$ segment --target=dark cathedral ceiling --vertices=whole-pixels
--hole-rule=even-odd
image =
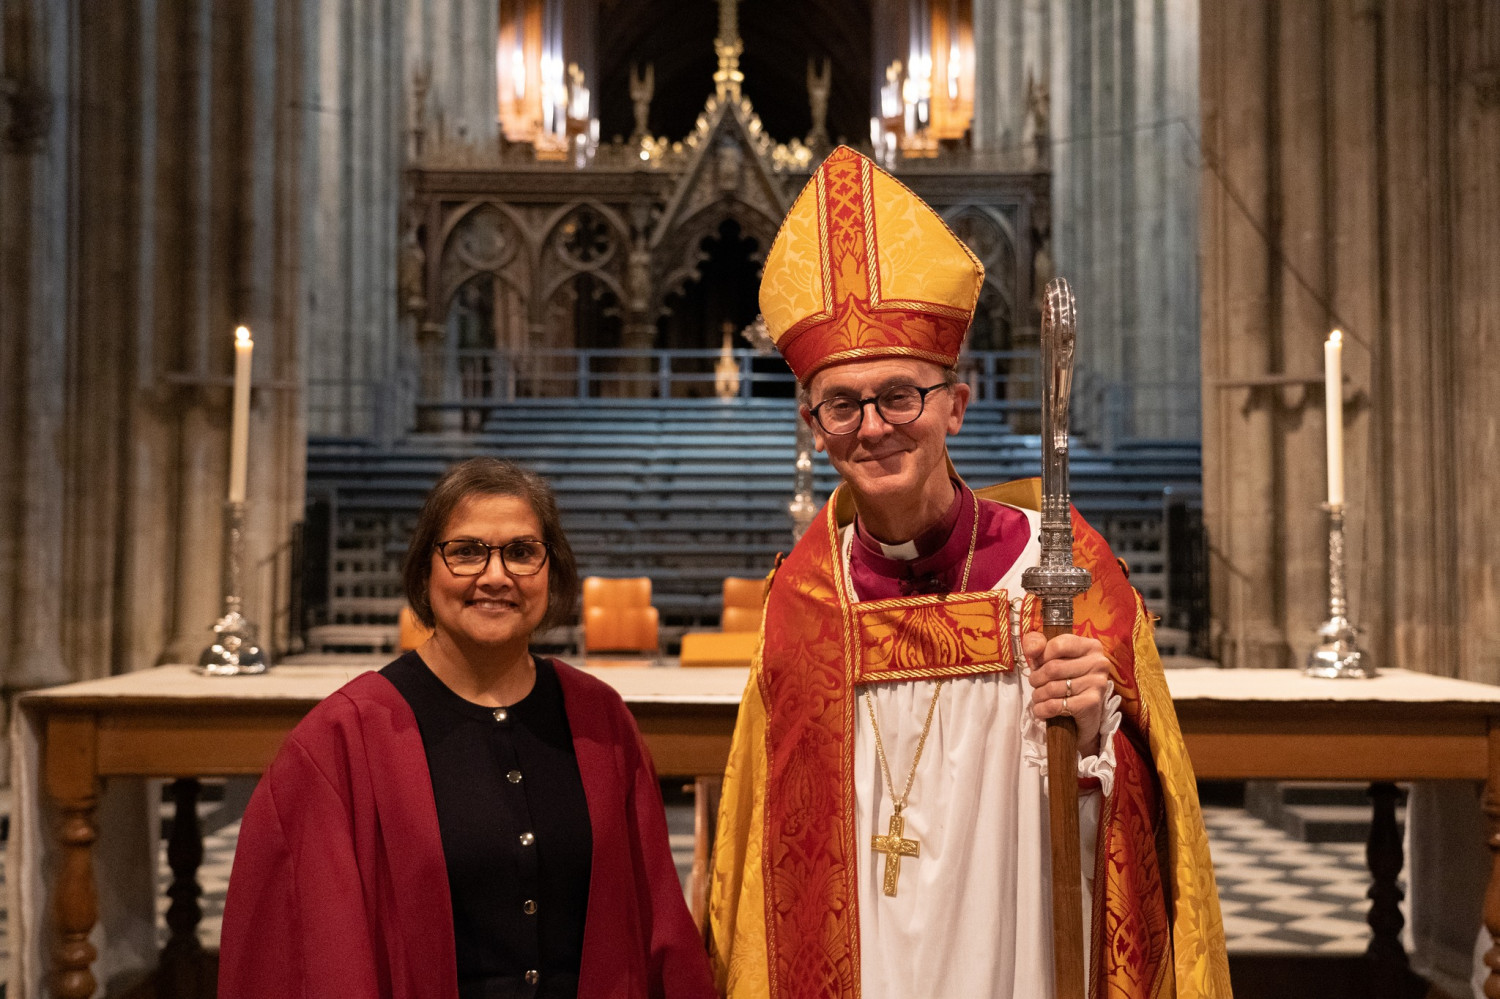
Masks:
[[[744,88],[771,137],[781,142],[804,137],[811,126],[806,80],[808,57],[829,58],[834,68],[826,128],[834,140],[868,141],[871,106],[871,6],[868,0],[742,0],[739,6],[739,27],[744,46],[740,64],[746,78]],[[717,64],[712,42],[717,32],[718,4],[712,0],[600,0],[597,56],[600,85],[600,128],[602,140],[629,135],[634,125],[629,94],[630,65],[654,63],[655,89],[649,125],[654,134],[676,140],[687,136],[713,87],[713,74]]]

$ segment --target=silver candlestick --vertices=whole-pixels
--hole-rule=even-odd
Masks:
[[[216,676],[255,675],[265,673],[270,667],[269,658],[257,643],[257,627],[242,615],[242,581],[244,502],[229,502],[225,504],[226,520],[225,559],[223,581],[225,613],[213,626],[216,640],[201,653],[195,673]]]
[[[816,515],[818,508],[813,498],[814,486],[814,468],[813,464],[814,440],[811,426],[799,414],[795,417],[797,454],[794,466],[794,495],[787,508],[793,523],[792,540],[794,544],[800,541]],[[761,357],[777,356],[777,346],[768,333],[763,315],[758,316],[740,333]]]
[[[1364,654],[1357,644],[1357,630],[1348,619],[1345,574],[1344,510],[1341,504],[1323,504],[1329,515],[1328,566],[1329,570],[1329,617],[1318,630],[1319,643],[1308,656],[1305,674],[1312,677],[1373,679],[1377,674],[1373,665],[1366,663]]]
[[[813,499],[814,480],[813,461],[814,442],[811,427],[799,414],[796,418],[797,457],[795,462],[794,497],[788,508],[793,524],[793,543],[798,542],[806,532],[817,512],[817,507]]]

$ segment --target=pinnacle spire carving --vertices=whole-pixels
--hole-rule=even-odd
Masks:
[[[714,75],[717,96],[721,99],[731,98],[737,100],[740,96],[744,75],[739,66],[739,58],[743,50],[743,43],[739,35],[737,15],[738,0],[717,0],[719,11],[719,28],[714,44],[718,60],[718,68]]]

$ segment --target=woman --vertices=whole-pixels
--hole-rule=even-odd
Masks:
[[[224,914],[219,994],[224,999],[276,997],[390,997],[394,999],[493,999],[497,997],[708,997],[714,994],[706,956],[685,905],[668,846],[663,806],[651,761],[622,699],[604,683],[557,661],[532,656],[527,646],[535,630],[571,620],[580,584],[551,490],[539,477],[508,462],[478,457],[455,466],[436,484],[420,515],[403,568],[407,600],[432,637],[381,670],[358,677],[315,708],[292,733],[261,781],[244,818]]]

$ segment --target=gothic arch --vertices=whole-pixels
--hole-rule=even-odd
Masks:
[[[465,283],[478,274],[489,273],[516,291],[524,294],[533,256],[526,237],[526,227],[510,206],[497,201],[486,200],[467,203],[450,213],[442,231],[437,280],[438,293],[434,298],[433,314],[440,322],[446,318],[454,296]]]
[[[961,205],[943,212],[944,220],[951,230],[968,245],[985,266],[988,272],[1011,273],[1016,265],[1018,242],[1014,226],[1003,212],[991,206],[977,205]]]
[[[705,258],[702,246],[705,240],[719,238],[720,228],[725,221],[732,220],[738,224],[744,236],[754,241],[757,246],[751,257],[762,263],[778,230],[778,220],[771,219],[751,206],[734,199],[721,199],[711,203],[684,221],[667,235],[658,252],[658,264],[661,269],[660,279],[655,283],[650,307],[652,319],[659,318],[666,310],[665,300],[671,294],[680,293],[687,284],[699,277],[699,268]]]
[[[985,277],[976,308],[976,314],[969,341],[971,349],[1002,350],[1014,348],[1013,333],[1018,321],[1018,306],[1024,304],[1014,300],[1018,290],[1016,282],[1018,257],[1015,229],[1005,214],[989,206],[961,205],[944,213],[944,220],[958,237],[970,248],[985,266]]]
[[[627,299],[623,280],[631,244],[629,227],[621,216],[607,206],[593,201],[569,203],[552,215],[544,229],[546,236],[537,247],[537,267],[536,300],[539,313],[545,311],[559,290],[581,273],[588,273],[601,282],[623,303]]]

